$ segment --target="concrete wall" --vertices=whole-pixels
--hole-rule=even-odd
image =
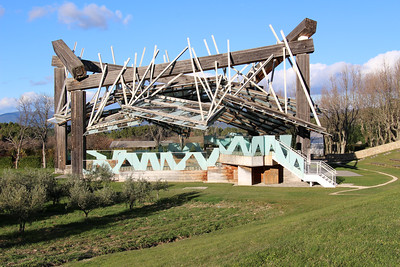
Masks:
[[[125,181],[129,177],[136,179],[142,178],[151,181],[155,181],[159,179],[165,180],[169,182],[203,182],[207,181],[207,170],[187,170],[177,171],[169,170],[171,171],[164,170],[162,171],[142,171],[124,172],[120,172],[120,174],[115,177],[120,181]]]
[[[400,141],[395,141],[397,142],[394,142],[378,146],[362,150],[355,152],[355,155],[357,159],[359,159],[371,156],[382,153],[397,149],[400,149]]]

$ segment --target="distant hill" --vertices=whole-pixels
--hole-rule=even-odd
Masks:
[[[18,122],[16,121],[18,121],[19,113],[20,112],[11,112],[13,113],[8,113],[0,114],[0,123]]]

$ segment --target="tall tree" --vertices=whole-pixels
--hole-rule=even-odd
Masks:
[[[21,96],[18,100],[17,108],[19,115],[17,124],[10,123],[9,127],[5,127],[2,131],[2,135],[5,140],[10,144],[14,151],[15,160],[14,163],[17,170],[19,163],[23,148],[27,135],[30,121],[32,114],[32,101],[30,97],[25,96]]]
[[[42,146],[42,167],[46,169],[46,145],[48,138],[49,131],[52,126],[48,121],[50,117],[53,106],[53,98],[45,94],[41,94],[36,96],[33,100],[33,114],[29,122],[32,127],[35,137],[41,142]]]
[[[358,103],[358,92],[362,83],[360,70],[355,67],[351,68],[347,67],[337,76],[331,77],[330,82],[331,82],[329,90],[324,89],[322,92],[321,103],[321,107],[323,107],[323,114],[324,116],[323,121],[328,132],[332,134],[334,140],[326,140],[328,144],[337,144],[337,153],[345,153],[350,136],[354,131],[359,112]],[[328,153],[330,152],[328,147]]]

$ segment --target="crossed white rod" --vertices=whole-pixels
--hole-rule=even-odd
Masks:
[[[260,68],[255,71],[251,76],[238,90],[234,95],[235,97],[249,82],[249,81],[253,79],[266,65],[267,64],[270,62],[273,57],[273,54],[271,54],[269,58],[260,66]]]
[[[155,59],[157,56],[159,52],[159,50],[157,50],[154,54],[152,59],[140,81],[135,91],[133,92],[132,97],[129,103],[129,105],[132,105],[134,101],[138,100],[135,97],[135,96],[137,92],[141,87],[146,77],[148,72],[154,63]],[[143,93],[144,91],[140,92]]]
[[[280,104],[275,92],[272,86],[272,82],[270,82],[267,76],[267,74],[264,68],[263,70],[262,70],[265,77],[266,81],[268,85],[269,90],[271,91],[277,105],[281,113],[282,111],[283,113],[283,111]]]
[[[110,90],[104,95],[107,95],[103,97],[100,105],[93,119],[94,122],[98,120],[100,114],[102,113],[105,106],[111,93],[114,89],[116,85],[125,71],[130,60],[130,58],[128,58],[125,62],[123,67],[119,73],[112,86]]]
[[[150,73],[149,82],[151,83],[153,79],[155,64],[155,57],[154,59],[152,67],[151,65]],[[155,54],[157,50],[157,45],[155,45],[153,54]],[[148,95],[146,96],[149,96],[149,91],[148,93],[147,91]]]
[[[203,82],[200,76],[199,79],[199,80],[209,99],[210,99],[213,103],[214,99],[212,99],[212,94],[211,89],[208,83],[207,78],[206,78],[200,63],[195,52],[194,48],[192,46],[192,50],[195,61],[199,68],[205,82],[206,86],[204,86]]]
[[[287,113],[287,88],[286,71],[286,54],[285,47],[283,47],[282,50],[283,59],[284,77],[284,96],[285,110],[286,115]],[[283,42],[280,40],[273,27],[270,23],[269,26],[271,30],[277,41],[277,45],[278,44]]]
[[[249,78],[241,72],[234,67],[232,67],[234,71],[235,70],[239,78],[239,76],[240,76],[244,78],[245,80],[249,80]],[[260,90],[264,92],[268,95],[268,93],[264,91],[265,90],[253,81],[250,80],[250,83],[254,86]]]
[[[227,85],[225,85],[223,89],[224,91],[225,89],[225,91],[223,95],[219,100],[217,104],[214,108],[212,112],[210,113],[212,114],[211,117],[213,115],[220,105],[222,101],[225,97],[228,92],[227,87]],[[244,66],[240,72],[242,72],[247,68],[248,64]],[[238,73],[237,73],[233,76],[232,81],[238,76]]]
[[[203,39],[205,45],[209,56],[211,55],[211,53],[207,43],[206,39]]]
[[[120,80],[122,87],[123,95],[125,103],[125,105],[128,103],[127,96],[126,92],[127,86],[124,80],[123,76],[121,76]],[[128,90],[130,91],[129,88]]]
[[[222,79],[222,74],[220,79],[219,77],[218,79],[218,62],[216,61],[214,61],[215,71],[215,90],[213,98],[215,100],[217,96],[220,82]],[[210,113],[209,117],[210,119],[212,115],[211,111],[212,112],[214,106],[214,102],[216,106],[217,104],[218,103],[213,101],[211,104],[209,112]]]
[[[132,85],[132,98],[134,94],[133,92],[137,91],[136,90],[135,88],[136,84],[136,71],[137,57],[137,53],[135,53],[134,63],[133,68],[133,77],[132,82],[133,80]]]
[[[251,80],[245,75],[242,75],[242,73],[238,73],[240,72],[234,68],[233,69],[244,78],[249,81],[250,81],[251,84],[257,88],[266,95],[268,96],[269,94],[261,87],[257,84]],[[266,79],[269,86],[269,89],[273,92],[273,96],[277,106],[280,111],[283,112],[280,105],[279,100],[278,100],[276,95],[272,87],[271,82],[267,79]],[[265,76],[266,78],[266,73],[264,69],[263,70]]]
[[[289,46],[285,36],[282,30],[281,29],[281,34],[283,38],[286,48],[289,53],[290,57],[294,63],[293,66],[296,73],[301,84],[305,95],[309,105],[313,113],[313,114],[318,126],[321,126],[321,124],[317,115],[313,104],[310,97],[303,79],[299,69],[298,68],[297,64],[294,60],[294,57]]]
[[[285,111],[286,115],[287,113],[287,101],[288,103],[287,98],[287,89],[286,72],[286,61],[285,59],[286,55],[286,51],[284,46],[282,49],[283,61],[284,77],[284,95]]]
[[[158,79],[178,60],[183,53],[185,53],[188,48],[189,47],[185,47],[178,55],[174,60],[170,62],[166,68],[161,72],[160,73],[145,89],[135,100],[133,103],[134,104],[137,100],[138,99],[147,91],[151,88]]]
[[[230,43],[228,38],[227,43],[227,48],[228,52],[227,50],[228,64],[228,89],[230,93],[231,91],[231,62],[230,47]]]
[[[102,74],[101,80],[97,91],[95,95],[92,109],[91,114],[89,120],[88,127],[90,127],[93,123],[93,118],[94,114],[97,104],[101,89],[102,86],[106,75],[106,71],[108,67],[108,64],[106,64],[103,69]]]
[[[195,84],[197,97],[198,98],[198,102],[201,114],[201,118],[203,122],[204,120],[204,118],[202,106],[201,104],[202,104],[199,91],[196,74],[193,57],[190,43],[190,39],[188,37],[187,40],[189,48],[190,55],[192,68],[194,77]]]
[[[159,92],[170,85],[171,84],[177,79],[183,75],[182,73],[178,74],[177,76],[170,80],[165,84],[150,95],[150,97],[153,97],[154,96]]]

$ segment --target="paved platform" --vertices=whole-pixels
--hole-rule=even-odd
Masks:
[[[358,176],[362,176],[362,175],[355,173],[351,171],[343,170],[339,170],[336,175],[338,176],[347,177]]]

